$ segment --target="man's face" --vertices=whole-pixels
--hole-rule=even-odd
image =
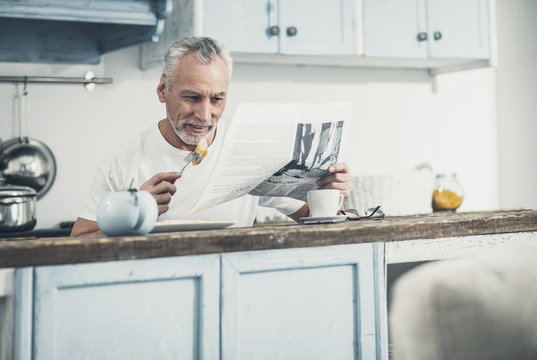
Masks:
[[[163,95],[159,95],[159,99],[166,104],[167,116],[180,140],[187,145],[196,145],[201,138],[206,138],[209,144],[213,141],[217,123],[225,109],[227,91],[229,83],[228,71],[222,59],[218,57],[206,66],[198,60],[195,54],[191,53],[184,56],[179,62],[176,73],[170,88],[164,87]],[[163,86],[164,79],[162,78],[159,87]]]

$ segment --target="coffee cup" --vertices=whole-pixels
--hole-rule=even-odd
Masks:
[[[146,191],[128,190],[122,191],[110,192],[104,197],[99,205],[97,213],[97,221],[99,229],[106,235],[110,236],[133,235],[143,235],[152,230],[158,217],[158,207],[156,201],[150,193]]]
[[[326,217],[335,216],[341,208],[343,204],[344,198],[343,194],[341,194],[339,190],[335,189],[324,189],[320,190],[312,190],[307,193],[307,201],[309,205],[310,213],[310,217]]]

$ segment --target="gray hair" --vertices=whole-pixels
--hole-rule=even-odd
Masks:
[[[218,56],[223,60],[228,70],[229,78],[231,80],[233,61],[229,52],[221,43],[208,37],[185,37],[170,46],[165,56],[163,72],[165,79],[166,86],[170,88],[173,82],[176,68],[182,57],[190,53],[195,53],[200,61],[204,64],[209,64]]]

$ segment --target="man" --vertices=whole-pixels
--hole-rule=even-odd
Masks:
[[[110,191],[125,190],[132,187],[147,191],[152,194],[158,204],[159,220],[170,219],[202,219],[237,220],[239,226],[252,226],[258,205],[273,207],[297,221],[301,217],[306,217],[309,213],[308,205],[295,199],[260,197],[247,195],[187,216],[188,211],[194,206],[208,182],[209,176],[216,163],[223,142],[224,130],[218,122],[225,108],[229,83],[232,71],[232,60],[227,50],[215,40],[203,37],[192,37],[179,40],[171,46],[166,54],[164,69],[157,88],[157,94],[160,102],[165,104],[167,117],[140,134],[117,146],[105,160],[95,176],[86,206],[75,223],[71,236],[81,236],[100,235],[96,220],[97,208],[102,198]],[[347,199],[352,188],[352,178],[346,164],[340,163],[330,166],[331,174],[319,180],[319,187],[339,189]],[[195,149],[200,138],[205,138],[209,147],[209,155],[197,166],[189,165],[182,173],[178,171],[184,158]]]

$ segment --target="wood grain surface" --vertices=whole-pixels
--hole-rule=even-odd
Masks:
[[[357,220],[334,224],[305,225],[299,224],[287,224],[262,226],[243,228],[151,234],[144,236],[69,238],[12,238],[0,239],[0,267],[15,267],[39,265],[76,263],[201,254],[321,246],[362,243],[398,241],[416,239],[432,239],[475,235],[533,231],[537,231],[537,210],[503,210],[497,211],[459,213],[455,212],[442,212],[416,216],[390,217],[380,220]]]

